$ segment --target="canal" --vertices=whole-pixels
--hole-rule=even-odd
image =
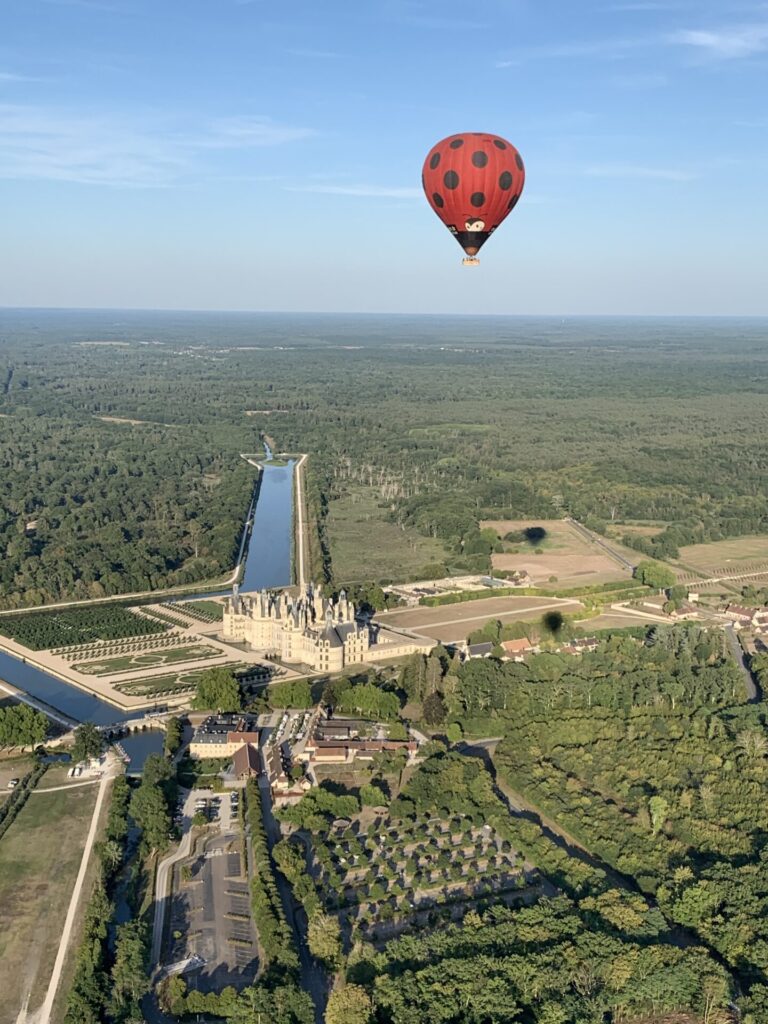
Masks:
[[[274,460],[269,446],[265,444],[266,454],[252,529],[248,541],[240,587],[244,592],[289,585],[291,581],[291,557],[293,537],[293,481],[295,460],[271,465]],[[4,652],[0,652],[0,678],[77,721],[90,721],[99,725],[108,725],[144,715],[144,710],[124,711]],[[222,596],[230,591],[218,591],[213,594],[185,596],[185,600],[209,596]]]

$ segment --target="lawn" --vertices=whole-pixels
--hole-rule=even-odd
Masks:
[[[79,662],[70,666],[85,675],[109,675],[132,670],[163,667],[180,662],[204,660],[221,656],[223,652],[217,648],[206,645],[195,645],[185,647],[135,654],[92,662]]]
[[[33,793],[17,818],[0,843],[0,917],[14,926],[0,929],[0,1024],[14,1024],[27,998],[30,1012],[37,1009],[44,999],[97,794],[96,785],[47,794]],[[46,775],[43,785],[50,784]]]
[[[715,542],[682,547],[679,552],[679,561],[688,566],[713,575],[730,574],[740,570],[746,572],[768,570],[768,534],[746,536]]]
[[[7,788],[9,780],[13,778],[23,778],[31,769],[34,763],[31,757],[27,756],[0,760],[0,805],[5,801],[12,791]],[[2,906],[0,903],[0,910]]]
[[[374,580],[404,581],[421,578],[423,569],[431,564],[444,564],[448,553],[440,541],[423,536],[414,530],[402,528],[388,521],[388,508],[379,507],[380,496],[371,488],[357,486],[342,497],[330,502],[327,525],[335,580],[350,583]]]
[[[191,691],[196,687],[203,670],[193,670],[184,672],[132,680],[126,682],[115,684],[114,688],[125,695],[132,696],[166,696]],[[220,666],[228,669],[237,674],[253,667],[243,662],[233,662]]]

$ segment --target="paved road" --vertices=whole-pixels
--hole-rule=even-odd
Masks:
[[[573,518],[566,517],[566,522],[584,539],[594,544],[603,550],[605,554],[630,572],[634,571],[635,565],[619,552],[614,549],[604,538],[590,530]]]
[[[195,800],[204,792],[199,790],[192,790],[187,793],[183,807],[182,838],[178,848],[159,863],[157,871],[155,891],[153,923],[153,933],[150,963],[152,973],[161,966],[160,962],[164,924],[169,894],[169,883],[173,866],[176,862],[189,856],[192,838],[192,820]],[[207,796],[211,791],[204,791]]]
[[[733,624],[725,626],[725,633],[730,650],[738,665],[744,678],[747,697],[749,703],[759,703],[762,699],[762,695],[748,664],[746,656],[739,643]]]
[[[43,1005],[35,1016],[35,1024],[49,1024],[54,1002],[59,985],[68,950],[91,854],[98,828],[100,813],[111,780],[120,770],[120,763],[110,758],[107,769],[99,782],[99,789],[78,873],[76,878],[48,988]]]
[[[297,907],[289,884],[280,872],[275,872],[275,877],[286,917],[293,931],[294,943],[300,959],[301,985],[310,995],[314,1003],[316,1024],[322,1024],[327,996],[327,990],[325,974],[309,953],[306,942],[306,922],[303,910]],[[259,782],[263,820],[270,852],[281,837],[279,825],[272,812],[272,804],[268,784],[262,776]]]

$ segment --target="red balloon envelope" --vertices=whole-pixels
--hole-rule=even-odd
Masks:
[[[470,259],[464,262],[476,264],[476,253],[517,204],[524,186],[525,172],[521,156],[513,145],[499,136],[476,132],[452,135],[439,142],[430,150],[423,167],[422,182],[427,199],[437,215],[455,237]]]

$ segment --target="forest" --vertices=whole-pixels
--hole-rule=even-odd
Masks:
[[[97,597],[217,577],[231,568],[254,479],[240,452],[258,450],[260,434],[268,433],[279,450],[309,452],[307,494],[314,520],[309,543],[314,575],[344,583],[334,577],[332,541],[335,510],[352,491],[365,498],[371,531],[385,523],[432,538],[442,546],[443,559],[422,569],[468,571],[487,568],[491,544],[478,527],[483,518],[549,517],[569,512],[598,530],[642,520],[658,532],[627,534],[627,542],[653,556],[673,557],[679,544],[764,531],[768,528],[764,437],[768,426],[768,357],[761,333],[731,321],[705,329],[682,322],[580,321],[557,323],[489,318],[483,323],[433,318],[187,318],[183,324],[159,314],[115,324],[106,317],[31,324],[20,315],[2,330],[0,417],[0,591],[6,607],[37,605],[63,597]],[[395,542],[391,543],[391,576],[402,575]]]

